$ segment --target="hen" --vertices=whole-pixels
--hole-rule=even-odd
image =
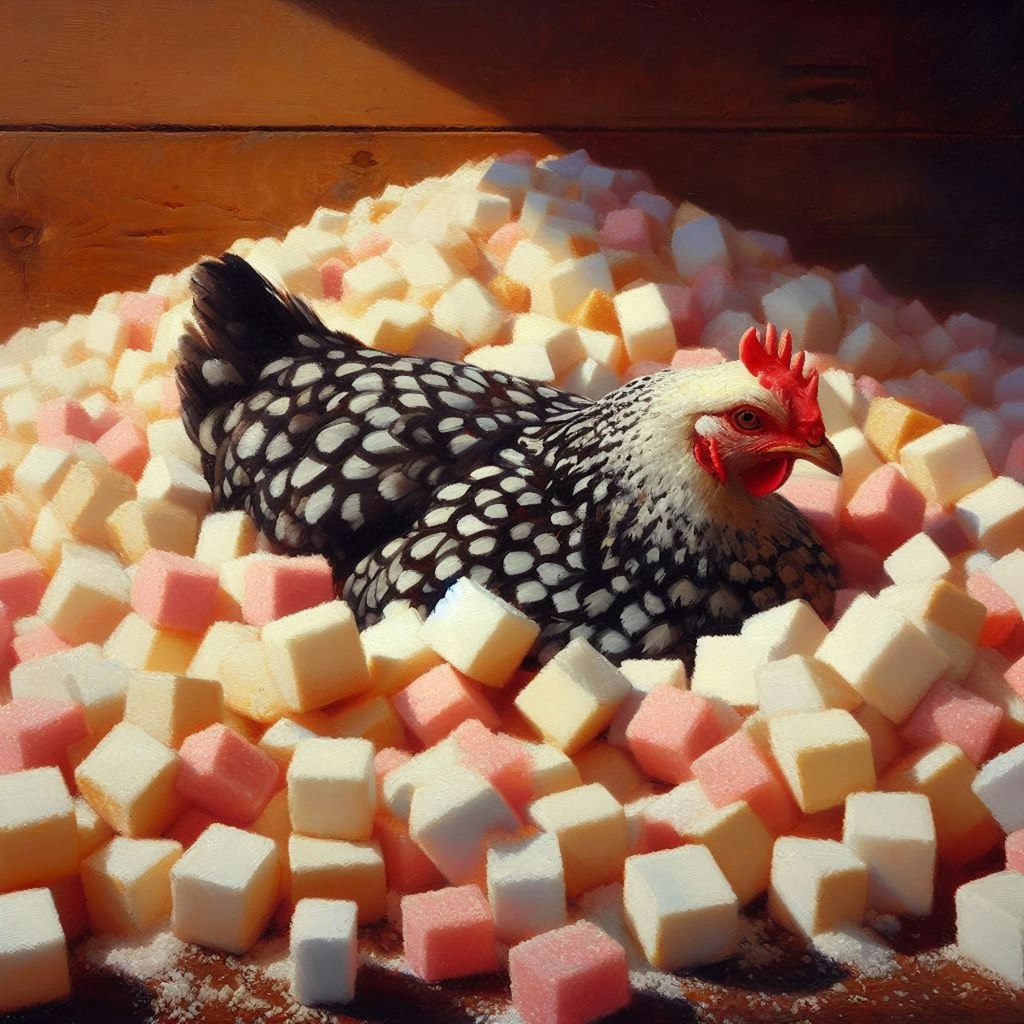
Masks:
[[[457,578],[467,576],[518,607],[543,627],[534,654],[541,663],[571,638],[585,637],[609,658],[692,656],[697,636],[737,631],[747,616],[797,597],[829,617],[840,571],[801,514],[776,492],[800,458],[839,474],[841,461],[823,432],[815,371],[804,375],[802,353],[792,360],[788,331],[779,342],[770,324],[764,342],[752,328],[740,341],[740,360],[701,369],[668,370],[630,382],[595,402],[524,378],[445,361],[396,355],[367,348],[350,336],[329,331],[302,301],[282,293],[239,257],[202,262],[192,280],[195,325],[181,340],[178,380],[185,426],[199,449],[217,509],[245,509],[261,531],[291,553],[321,552],[333,564],[337,585],[363,627],[374,623],[390,602],[405,601],[426,614]]]

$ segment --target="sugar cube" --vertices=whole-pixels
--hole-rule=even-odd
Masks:
[[[432,982],[496,971],[498,966],[493,919],[486,900],[476,885],[465,885],[403,896],[401,903],[402,928],[406,957],[414,973],[425,981]]]
[[[1008,870],[987,875],[965,883],[957,889],[955,897],[957,922],[956,941],[961,952],[977,963],[1000,976],[1016,988],[1024,987],[1024,875]]]
[[[376,783],[373,767],[374,746],[365,739],[344,739],[317,738],[304,741],[297,746],[287,772],[290,813],[294,831],[309,836],[345,840],[368,840],[372,834],[373,818],[376,807]]]
[[[44,887],[0,894],[0,1012],[14,1011],[26,1007],[68,998],[71,993],[67,945],[52,894]]]
[[[561,927],[567,922],[565,884],[561,854],[557,838],[549,833],[543,832],[525,839],[495,844],[487,850],[487,891],[497,937],[513,945],[529,937]]]
[[[385,865],[379,845],[375,842],[353,842],[292,834],[288,841],[289,892],[292,905],[310,897],[349,900],[356,902],[359,924],[373,923],[386,915]]]
[[[290,985],[291,996],[298,1003],[305,1005],[348,1003],[354,997],[357,966],[356,904],[349,900],[306,898],[297,903],[291,921],[289,946],[293,969]]]

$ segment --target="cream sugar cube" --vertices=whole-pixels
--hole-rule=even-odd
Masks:
[[[52,894],[44,887],[0,894],[0,1012],[14,1011],[22,1008],[65,999],[71,994],[67,944]]]
[[[373,691],[389,697],[441,663],[441,656],[425,643],[421,635],[421,629],[424,619],[416,609],[406,608],[387,616],[359,633]]]
[[[771,859],[775,838],[746,801],[738,801],[723,807],[714,809],[701,816],[686,830],[685,839],[705,848],[710,852],[736,897],[739,905],[744,905],[766,891],[769,882]]]
[[[867,905],[879,911],[923,917],[932,912],[936,854],[936,832],[930,804],[926,795],[918,793],[883,792],[852,793],[846,800],[842,841],[869,867]]]
[[[523,689],[515,699],[515,706],[546,741],[571,755],[580,749],[609,725],[617,709],[629,695],[631,688],[627,679],[584,639],[577,638],[556,654]]]
[[[822,279],[810,274],[787,281],[762,297],[762,307],[766,321],[786,325],[791,332],[795,349],[829,353],[835,353],[840,339],[840,323],[835,301],[830,287],[822,287]]]
[[[950,561],[934,541],[924,533],[917,533],[892,552],[883,563],[887,575],[895,584],[907,584],[927,582],[947,577],[952,568]]]
[[[226,561],[253,553],[256,549],[257,533],[252,519],[242,510],[213,512],[203,519],[195,546],[195,560],[200,563],[217,568]]]
[[[621,328],[622,336],[630,361],[636,362],[645,360],[667,362],[673,357],[678,346],[670,312],[657,284],[643,284],[615,295],[614,306]]]
[[[285,771],[290,762],[299,743],[307,739],[316,738],[322,734],[291,718],[281,718],[264,731],[259,742],[259,747],[273,758]]]
[[[425,621],[420,632],[421,639],[442,658],[474,680],[488,686],[503,686],[508,682],[539,634],[539,627],[514,607],[467,578],[457,580],[437,604]]]
[[[486,370],[511,374],[541,383],[554,383],[557,375],[544,348],[538,345],[522,346],[497,345],[480,347],[465,358],[465,363]]]
[[[619,879],[629,843],[623,806],[601,785],[592,784],[542,797],[533,803],[529,810],[530,819],[539,828],[556,836],[561,852],[567,893],[571,898],[586,890]]]
[[[85,799],[81,797],[75,797],[73,801],[74,812],[78,841],[79,856],[83,860],[102,846],[114,836],[113,829],[102,819]]]
[[[367,691],[371,683],[354,616],[348,606],[340,600],[330,600],[268,622],[263,626],[261,640],[269,672],[287,708],[297,712],[311,711]],[[250,567],[250,572],[267,563],[257,562]]]
[[[289,804],[293,828],[298,833],[316,837],[346,840],[368,840],[372,834],[373,818],[376,808],[376,782],[373,768],[374,746],[365,739],[341,739],[317,738],[304,741],[297,746],[287,772]]]
[[[1006,870],[969,881],[959,887],[955,896],[957,922],[956,943],[962,953],[1017,988],[1024,987],[1024,876],[1015,871]]]
[[[559,320],[567,320],[595,290],[613,296],[616,290],[607,257],[602,253],[595,253],[581,258],[570,258],[557,263],[532,282],[531,289],[534,310]]]
[[[972,785],[974,791],[1007,834],[1024,827],[1024,743],[996,756],[982,766]]]
[[[756,670],[755,677],[757,685],[759,710],[768,718],[782,714],[818,711],[835,708],[853,712],[862,705],[864,699],[835,670],[811,657],[794,654],[780,660],[772,661]]]
[[[513,945],[529,937],[561,927],[567,923],[565,883],[561,855],[557,839],[553,834],[543,832],[525,839],[491,845],[487,852],[487,891],[497,938]]]
[[[209,487],[203,475],[191,465],[173,456],[154,455],[150,457],[136,485],[137,496],[141,499],[168,501],[200,516],[206,514],[211,504],[211,495]]]
[[[195,655],[200,643],[199,635],[156,628],[136,613],[128,613],[115,628],[103,647],[103,657],[124,664],[130,668],[154,673],[183,674]]]
[[[948,507],[980,488],[994,478],[976,433],[971,427],[947,423],[908,443],[900,451],[900,462],[910,481],[928,499]]]
[[[82,862],[81,872],[90,926],[96,933],[131,934],[145,932],[169,918],[171,913],[170,871],[182,854],[182,844],[168,839],[135,839],[116,837]]]
[[[128,678],[124,720],[141,728],[164,745],[177,749],[188,736],[221,721],[224,713],[223,689],[216,681],[185,676],[137,671]]]
[[[107,542],[106,521],[108,516],[122,503],[136,497],[134,484],[131,478],[111,468],[102,462],[77,461],[68,471],[52,499],[53,509],[57,517],[78,540],[88,544],[103,545]]]
[[[211,825],[174,865],[171,871],[172,906],[172,931],[181,940],[239,955],[252,947],[270,920],[278,900],[279,860],[275,845],[270,839],[215,822]]]
[[[729,636],[701,636],[697,641],[694,669],[690,685],[691,692],[706,698],[716,698],[734,707],[753,707],[757,701],[755,670],[769,659],[767,652],[771,642],[758,636],[741,634]]]
[[[18,889],[49,882],[77,871],[79,858],[76,821],[70,793],[57,767],[41,767],[0,776],[0,890]]]
[[[770,661],[777,661],[793,655],[812,656],[828,633],[827,627],[806,601],[794,600],[751,616],[743,624],[740,634],[760,641],[766,645],[765,658]]]
[[[354,998],[358,960],[355,902],[348,900],[307,898],[298,902],[291,919],[289,949],[293,965],[290,987],[291,998],[302,1005],[343,1004]]]
[[[72,454],[68,450],[37,444],[31,447],[18,463],[13,475],[14,488],[37,509],[50,500],[57,491],[74,462]]]
[[[195,551],[199,522],[195,513],[178,505],[159,500],[135,500],[122,503],[107,519],[108,542],[126,564],[138,563],[152,549],[190,556]]]
[[[376,748],[407,745],[408,739],[404,726],[387,697],[371,693],[356,700],[343,702],[335,711],[310,713],[315,724],[322,734],[334,738],[364,738],[373,743]],[[308,720],[311,716],[302,716]]]
[[[116,724],[76,769],[75,778],[79,791],[105,820],[120,834],[134,838],[152,837],[161,834],[186,806],[174,788],[179,762],[178,754],[136,726],[124,722]]]
[[[971,539],[998,559],[1024,546],[1024,485],[1007,477],[997,477],[956,502],[955,506],[957,515]]]
[[[523,745],[530,759],[529,769],[531,785],[535,798],[538,798],[577,787],[583,783],[578,769],[572,760],[562,751],[546,742],[535,743],[523,741]]]
[[[516,317],[512,326],[512,344],[517,345],[536,345],[543,349],[556,375],[564,374],[582,361],[585,353],[578,330],[573,326],[533,313],[523,313]]]
[[[462,338],[472,349],[490,344],[499,333],[504,319],[502,309],[484,286],[472,278],[464,277],[446,290],[433,306],[432,313],[434,324],[441,329]]]
[[[585,920],[536,936],[513,947],[508,958],[513,1005],[527,1024],[586,1024],[627,1007],[631,997],[627,956],[623,947],[598,926]]]
[[[672,255],[678,273],[685,279],[692,278],[703,269],[710,266],[727,267],[730,263],[729,247],[724,222],[713,216],[707,215],[698,217],[677,227],[673,232],[671,240]]]
[[[130,581],[119,561],[112,555],[97,548],[68,543],[63,546],[60,564],[50,581],[39,605],[39,615],[61,638],[72,644],[78,644],[105,640],[129,610]]]
[[[848,427],[829,437],[841,458],[843,465],[842,483],[845,497],[850,500],[865,481],[883,465],[861,430],[856,427]],[[811,466],[812,476],[820,476],[823,472],[817,467]],[[809,470],[798,464],[799,476],[805,475]]]
[[[708,849],[697,844],[685,847],[628,857],[624,867],[624,907],[630,928],[651,964],[661,970],[671,971],[721,960],[733,953],[739,937],[738,899]]]
[[[358,923],[368,924],[383,918],[386,913],[385,863],[378,843],[374,841],[353,842],[298,835],[292,835],[288,840],[289,900],[293,906],[305,898],[322,898],[350,900],[356,903]]]
[[[839,842],[828,840],[782,837],[776,841],[773,853],[768,901],[768,910],[772,917],[786,928],[808,938],[846,923],[860,924],[865,912],[869,878],[867,865],[851,850]]]

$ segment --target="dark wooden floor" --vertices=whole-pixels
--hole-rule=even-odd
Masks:
[[[0,338],[25,324],[87,308],[105,291],[139,286],[242,237],[284,232],[322,203],[343,205],[386,184],[450,170],[462,160],[525,145],[537,153],[586,146],[598,160],[643,167],[673,197],[693,199],[743,225],[791,235],[801,260],[838,267],[866,260],[893,290],[923,296],[938,310],[969,309],[1024,328],[1024,7],[1021,3],[809,2],[621,0],[479,3],[468,0],[386,0],[334,3],[311,0],[37,0],[32,4],[0,0]]]

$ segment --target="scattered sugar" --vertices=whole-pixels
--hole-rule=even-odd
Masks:
[[[850,924],[846,924],[834,930],[815,936],[813,944],[820,953],[841,964],[854,968],[865,976],[875,978],[885,977],[894,971],[897,965],[893,951],[869,931]]]
[[[187,947],[169,931],[159,930],[136,937],[113,936],[107,935],[90,937],[79,946],[76,952],[89,966],[114,971],[141,981],[153,980],[170,973]]]
[[[899,918],[891,914],[885,914],[875,911],[868,911],[865,917],[866,924],[881,935],[888,937],[894,936],[900,932],[902,926]]]

